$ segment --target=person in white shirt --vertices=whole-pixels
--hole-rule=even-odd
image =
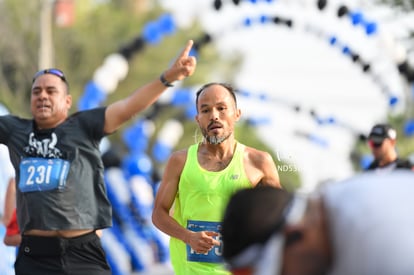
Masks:
[[[388,173],[380,174],[372,172],[365,172],[340,182],[328,184],[313,194],[305,196],[269,187],[263,187],[239,191],[231,198],[227,206],[222,225],[223,257],[233,274],[274,275],[278,274],[289,275],[350,275],[401,275],[414,274],[414,262],[411,257],[414,253],[414,237],[413,233],[414,223],[414,201],[412,197],[414,193],[414,173],[407,170],[395,170]]]

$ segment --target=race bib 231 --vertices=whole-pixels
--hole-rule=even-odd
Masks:
[[[56,189],[63,189],[65,186],[67,177],[69,170],[70,165],[68,161],[60,159],[29,158],[26,158],[21,161],[20,166],[20,178],[18,187],[21,192],[27,192],[44,191]]]

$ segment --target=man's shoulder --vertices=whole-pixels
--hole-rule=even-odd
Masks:
[[[244,150],[247,154],[250,159],[262,159],[270,158],[271,156],[269,152],[259,149],[253,147],[247,146],[244,145]]]
[[[103,107],[91,108],[93,109],[78,110],[72,113],[68,118],[68,119],[72,118],[76,118],[80,117],[82,118],[90,116],[94,117],[95,116],[99,113],[105,113],[107,107],[105,106],[101,106]]]
[[[175,151],[170,155],[174,156],[178,156],[178,157],[187,155],[189,148],[185,148],[183,149],[179,149]]]
[[[378,162],[374,160],[375,161],[372,161],[366,169],[367,170],[373,170],[379,166],[379,163]]]
[[[402,158],[399,158],[387,165],[394,165],[396,169],[412,169],[414,168],[414,164],[410,162],[410,160]],[[375,169],[380,167],[378,162],[377,161],[373,161],[366,169],[367,170],[375,170]]]
[[[14,115],[9,114],[9,115],[0,116],[0,120],[4,121],[5,122],[12,122],[10,123],[21,122],[25,123],[30,122],[30,124],[33,120],[34,119],[25,118]]]
[[[1,135],[6,136],[10,136],[10,133],[17,131],[25,131],[30,128],[31,129],[33,121],[33,119],[18,117],[20,116],[10,115],[6,115],[4,116],[0,116],[0,131]]]
[[[74,113],[67,117],[66,121],[62,125],[75,125],[78,127],[88,130],[95,130],[99,135],[103,135],[103,125],[105,122],[105,112],[106,108],[104,105],[103,107],[93,108],[94,109],[81,110]]]
[[[408,159],[399,158],[398,160],[397,158],[396,164],[396,168],[403,168],[412,169],[414,168],[414,164]]]
[[[177,150],[173,152],[172,152],[170,156],[170,160],[176,162],[184,162],[186,160],[188,152],[189,149],[187,148],[183,149]]]

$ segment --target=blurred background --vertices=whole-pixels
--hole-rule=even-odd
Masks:
[[[74,101],[73,112],[105,105],[130,94],[134,89],[159,76],[188,39],[193,39],[195,43],[191,54],[197,57],[198,66],[195,74],[167,91],[154,106],[132,120],[116,133],[101,143],[102,156],[107,169],[105,174],[109,197],[114,207],[114,227],[104,231],[102,241],[115,274],[170,274],[167,237],[153,226],[150,219],[153,201],[166,160],[172,151],[184,148],[202,139],[195,123],[195,91],[206,82],[217,81],[233,83],[238,89],[238,98],[243,117],[236,130],[236,137],[241,142],[269,152],[273,155],[284,189],[308,192],[325,183],[346,178],[364,169],[372,159],[365,139],[374,123],[389,122],[398,130],[397,148],[400,156],[414,159],[414,105],[414,39],[413,0],[275,0],[78,0],[0,0],[0,107],[2,114],[9,113],[30,118],[29,101],[32,76],[39,69],[56,66],[65,72]],[[0,244],[0,259],[0,274],[13,274],[14,249]],[[5,185],[0,185],[0,198],[5,192]],[[1,238],[5,228],[0,228]]]

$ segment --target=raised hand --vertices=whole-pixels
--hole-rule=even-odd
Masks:
[[[164,76],[168,82],[172,82],[183,79],[193,74],[196,68],[196,58],[193,56],[189,56],[189,54],[193,45],[193,40],[189,40],[184,48],[168,70],[165,71]]]

